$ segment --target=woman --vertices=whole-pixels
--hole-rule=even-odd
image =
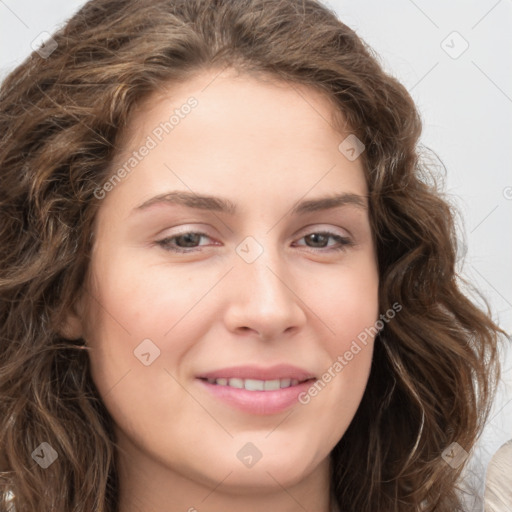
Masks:
[[[313,0],[173,1],[90,1],[45,46],[7,77],[0,92],[2,220],[0,398],[3,509],[13,504],[17,511],[231,511],[455,511],[463,508],[456,490],[464,461],[483,426],[499,371],[496,350],[499,328],[460,291],[455,269],[456,251],[451,209],[429,181],[416,147],[421,129],[418,113],[405,88],[382,70],[366,45],[328,9]]]

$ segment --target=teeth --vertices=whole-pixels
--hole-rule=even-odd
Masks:
[[[242,379],[236,378],[233,378],[229,379],[229,386],[231,387],[240,388],[238,389],[244,388],[244,380]]]
[[[286,378],[283,379],[267,380],[232,378],[229,379],[225,378],[217,378],[219,379],[208,378],[207,380],[210,384],[214,384],[252,391],[271,391],[298,385],[299,380]]]
[[[291,383],[291,379],[280,379],[281,387],[289,387]]]
[[[246,390],[255,391],[263,391],[264,387],[265,381],[252,379],[245,379],[244,384],[244,386]]]
[[[266,391],[271,390],[275,390],[280,389],[281,385],[281,383],[279,379],[274,380],[263,381],[264,386],[262,388]]]

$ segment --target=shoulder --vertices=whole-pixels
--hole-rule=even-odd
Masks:
[[[500,512],[511,509],[507,508],[512,504],[512,439],[499,448],[492,458],[487,469],[484,500],[485,498],[485,510],[489,512]]]

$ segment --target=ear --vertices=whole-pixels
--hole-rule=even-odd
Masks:
[[[83,318],[81,313],[82,309],[79,304],[75,303],[66,314],[64,319],[61,323],[57,329],[58,333],[63,337],[70,340],[76,340],[82,338],[84,334],[83,323]]]

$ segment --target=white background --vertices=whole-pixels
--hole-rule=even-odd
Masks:
[[[463,220],[460,239],[467,249],[465,258],[460,260],[462,274],[481,290],[491,305],[493,316],[508,333],[512,331],[512,51],[512,0],[454,1],[450,2],[418,0],[358,0],[342,1],[331,0],[323,2],[336,11],[340,19],[355,30],[380,56],[382,65],[406,86],[418,106],[424,122],[423,145],[434,150],[447,168],[446,192],[451,200],[461,211]],[[0,0],[0,80],[31,52],[31,43],[43,30],[51,33],[60,26],[85,2],[76,0]],[[512,438],[512,349],[503,355],[504,364],[502,384],[492,414],[481,441],[474,451],[470,468],[472,477],[481,487],[489,458],[505,441]],[[480,510],[477,502],[473,510]]]

